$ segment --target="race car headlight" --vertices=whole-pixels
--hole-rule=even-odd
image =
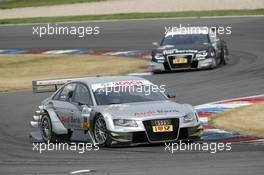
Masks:
[[[114,119],[113,121],[115,126],[130,127],[137,127],[138,126],[135,120],[120,119]]]
[[[183,121],[184,123],[188,123],[194,121],[196,118],[195,113],[191,112],[193,113],[190,113],[186,115],[183,117]]]
[[[163,54],[160,53],[156,53],[154,56],[155,60],[157,60],[159,62],[163,62],[165,59],[163,55]]]
[[[208,56],[208,52],[206,51],[201,51],[196,54],[196,59],[199,60],[204,59]]]

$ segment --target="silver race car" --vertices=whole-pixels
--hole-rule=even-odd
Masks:
[[[196,112],[192,106],[187,104],[179,104],[168,99],[176,96],[172,94],[165,95],[162,87],[158,87],[149,81],[139,77],[129,76],[116,76],[114,77],[92,77],[69,80],[61,80],[45,82],[38,82],[39,86],[46,84],[51,85],[65,84],[52,95],[43,101],[36,112],[30,125],[40,128],[42,139],[46,142],[54,142],[62,140],[70,140],[72,133],[77,130],[88,134],[94,142],[102,146],[111,146],[117,144],[131,145],[143,143],[156,143],[172,141],[176,141],[180,139],[197,139],[202,129]]]

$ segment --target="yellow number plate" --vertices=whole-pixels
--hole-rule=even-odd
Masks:
[[[185,58],[176,58],[174,59],[173,60],[173,64],[184,64],[188,63],[188,60]]]
[[[173,125],[160,125],[156,126],[152,126],[153,132],[172,132],[173,130]]]

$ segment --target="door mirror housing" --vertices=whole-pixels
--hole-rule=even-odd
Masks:
[[[82,105],[81,108],[81,113],[83,117],[85,117],[89,118],[92,110],[92,108],[87,105]]]
[[[90,107],[92,104],[88,101],[86,101],[81,99],[75,100],[77,99],[73,99],[73,101],[71,102],[73,102],[77,105],[82,108],[83,107],[85,106]]]
[[[152,45],[158,47],[159,47],[159,43],[157,42],[152,42]]]
[[[86,104],[83,102],[77,102],[79,106],[82,106]]]

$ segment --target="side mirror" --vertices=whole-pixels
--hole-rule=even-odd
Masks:
[[[92,110],[92,108],[86,105],[82,105],[81,108],[81,114],[84,118],[85,117],[89,118],[90,116],[90,114]]]
[[[171,99],[176,98],[176,93],[174,92],[168,92],[170,93],[166,93],[166,96]]]
[[[152,45],[158,47],[159,45],[159,43],[157,42],[152,42]]]
[[[79,106],[81,106],[85,105],[85,103],[81,101],[80,101],[78,102],[77,102]]]
[[[81,107],[85,106],[90,107],[91,105],[90,106],[91,102],[87,101],[86,101],[83,99],[77,99],[79,100],[75,100],[75,103],[79,104],[77,105]]]

